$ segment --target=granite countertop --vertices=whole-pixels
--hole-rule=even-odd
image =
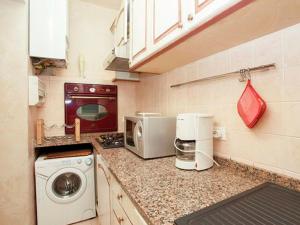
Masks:
[[[85,136],[80,143],[92,143],[97,153],[101,155],[106,161],[109,168],[145,219],[149,224],[158,225],[171,225],[177,218],[208,206],[263,183],[269,181],[300,191],[300,181],[270,173],[266,171],[260,170],[231,161],[219,158],[217,160],[221,165],[220,167],[214,166],[210,169],[201,172],[180,170],[175,167],[175,157],[170,157],[148,160],[144,160],[124,148],[112,149],[103,149],[95,139],[95,136]],[[58,141],[54,139],[51,145],[51,138],[48,143],[38,147],[59,145],[63,145],[64,141]],[[71,140],[71,138],[67,138],[64,144],[74,144],[77,142]]]

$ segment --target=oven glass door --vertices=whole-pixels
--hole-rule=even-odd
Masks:
[[[66,125],[73,125],[76,117],[80,119],[80,124],[81,132],[102,132],[117,131],[117,99],[114,97],[96,97],[74,96],[69,99],[67,99],[65,103],[66,113]],[[66,127],[66,133],[74,133],[74,128]]]

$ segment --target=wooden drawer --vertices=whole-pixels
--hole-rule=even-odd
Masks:
[[[125,212],[129,219],[133,225],[147,225],[147,224],[134,205],[130,199],[124,191],[114,177],[111,180],[111,191],[112,199],[113,199],[118,202],[118,203],[122,208]]]
[[[111,202],[112,200],[112,221],[114,225],[117,221],[119,225],[132,225],[132,224],[128,218],[126,214],[118,202],[117,198],[112,197]]]

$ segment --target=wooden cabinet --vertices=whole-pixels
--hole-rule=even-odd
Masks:
[[[146,0],[146,17],[141,20],[146,26],[144,35],[138,34],[147,40],[135,44],[136,37],[133,37],[132,44],[135,54],[139,50],[143,49],[143,53],[138,56],[130,58],[131,62],[130,67],[131,72],[155,73],[160,74],[232,47],[284,28],[300,22],[300,4],[297,4],[295,0],[280,1],[276,0],[261,1],[247,0],[170,0],[166,1],[162,0]],[[141,45],[136,51],[136,45]],[[290,12],[288,16],[286,12]]]
[[[122,0],[120,10],[119,10],[111,27],[111,30],[113,34],[114,38],[114,47],[116,48],[126,44],[128,39],[127,36],[128,36],[127,33],[128,26],[127,25],[127,13],[128,15],[127,7],[128,1],[126,0]]]
[[[183,25],[181,19],[181,0],[171,0],[167,1],[163,0],[153,0],[153,41],[154,45],[156,43],[162,39],[167,36],[172,35],[176,29],[181,29]]]
[[[105,161],[101,156],[102,155],[97,155],[97,209],[99,224],[104,225],[148,225],[140,214],[135,206],[120,185],[113,175],[111,174]]]
[[[138,211],[128,196],[125,192],[121,187],[119,183],[117,182],[115,178],[112,178],[111,187],[111,199],[116,203],[111,203],[114,204],[118,203],[119,206],[125,211],[128,218],[131,223],[131,224],[136,225],[147,225],[147,224]]]
[[[214,1],[215,0],[195,0],[195,14],[196,14],[198,13],[208,5]]]
[[[130,49],[130,55],[132,59],[133,59],[145,51],[146,51],[147,25],[147,0],[131,0],[130,3],[130,36],[131,40]]]
[[[119,203],[117,199],[118,198],[112,197],[111,203],[112,209],[112,213],[111,211],[112,217],[115,217],[114,222],[114,224],[116,220],[119,223],[117,224],[128,225],[132,225],[132,224],[126,214],[124,210]],[[127,210],[132,210],[130,209],[129,209]]]
[[[97,170],[96,174],[97,192],[97,209],[99,224],[104,225],[108,225],[111,223],[110,220],[110,182],[111,176],[104,161],[100,155],[97,155]]]

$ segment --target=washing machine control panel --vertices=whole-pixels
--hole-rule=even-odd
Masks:
[[[85,164],[88,166],[92,165],[92,161],[93,162],[91,158],[87,158],[86,160],[85,158]]]

